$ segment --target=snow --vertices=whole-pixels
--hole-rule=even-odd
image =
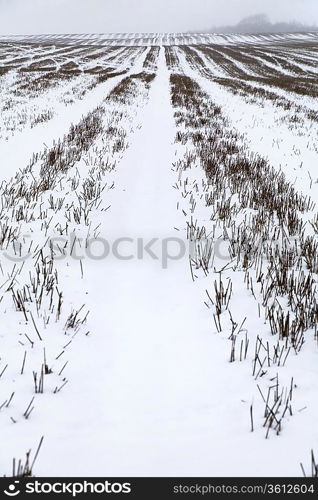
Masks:
[[[79,262],[71,259],[59,265],[66,295],[72,305],[84,303],[89,313],[89,335],[78,334],[66,359],[70,361],[67,370],[68,384],[54,396],[49,392],[54,385],[36,397],[36,409],[28,420],[22,418],[15,424],[2,412],[0,439],[6,449],[0,460],[0,473],[10,474],[12,457],[20,457],[44,435],[44,444],[34,472],[39,476],[256,476],[290,477],[300,475],[299,461],[307,463],[310,450],[318,441],[316,396],[318,388],[317,365],[318,354],[312,331],[299,355],[291,354],[285,367],[277,369],[282,385],[288,387],[293,376],[296,384],[293,403],[294,415],[286,418],[280,437],[271,432],[267,440],[262,426],[264,408],[252,372],[253,349],[258,335],[263,335],[272,346],[278,340],[271,338],[264,316],[258,317],[256,303],[245,286],[243,272],[224,271],[224,279],[233,281],[232,311],[238,324],[247,316],[246,328],[251,346],[246,362],[229,363],[230,347],[227,331],[217,334],[211,309],[205,307],[206,290],[211,291],[219,274],[213,272],[192,282],[188,251],[179,259],[172,258],[163,266],[162,244],[168,244],[172,256],[177,249],[172,242],[177,238],[186,245],[187,223],[191,215],[188,197],[182,197],[182,187],[185,180],[192,186],[197,208],[194,215],[200,225],[212,229],[211,215],[199,188],[204,175],[196,164],[183,173],[178,170],[177,163],[187,148],[175,144],[176,127],[170,97],[169,73],[165,62],[164,47],[160,47],[156,77],[151,84],[148,99],[139,96],[120,123],[127,130],[128,149],[111,159],[116,166],[107,172],[100,208],[94,211],[93,227],[98,227],[98,235],[111,243],[127,237],[120,247],[127,257],[132,251],[134,258],[118,259],[111,255],[99,260],[83,256],[83,278],[79,272]],[[315,178],[317,125],[307,123],[304,134],[297,134],[281,121],[285,113],[266,102],[262,108],[228,92],[190,67],[179,50],[182,71],[194,79],[221,108],[231,127],[240,130],[249,149],[267,157],[275,168],[282,169],[298,190],[316,197],[318,188],[308,177]],[[81,100],[67,107],[54,103],[55,117],[33,129],[25,128],[5,142],[0,142],[1,182],[27,165],[33,153],[42,151],[44,143],[49,148],[87,113],[98,106],[123,78],[142,71],[147,51],[142,52],[126,74],[112,78],[89,91]],[[146,37],[161,45],[165,37],[185,44],[185,35],[143,34],[137,37],[113,34],[86,37],[88,43],[139,44]],[[14,327],[8,322],[10,335],[1,332],[2,352],[9,363],[10,379],[24,386],[15,367],[23,357],[24,347],[17,352]],[[50,325],[46,347],[54,367],[59,363],[53,355],[69,338],[54,338],[54,326]],[[146,254],[141,260],[136,254],[139,240],[145,245],[153,239],[157,260]],[[27,406],[33,394],[29,383],[25,388],[25,402],[12,404],[12,414]],[[255,43],[255,36],[227,35],[228,43]],[[92,166],[89,154],[96,159],[105,146],[100,138],[84,159]],[[105,121],[115,110],[122,111],[105,100]],[[73,168],[85,177],[85,162],[82,158]],[[251,403],[254,409],[255,431],[251,433],[249,415]],[[38,231],[38,242],[43,245],[47,235],[36,226],[31,226]],[[216,43],[219,35],[200,35],[199,44],[206,37]],[[76,202],[76,195],[68,190],[69,202]],[[6,386],[0,394],[3,399],[8,396]],[[37,357],[42,356],[42,349],[35,347]],[[78,229],[79,234],[88,230],[85,226]],[[48,101],[46,94],[38,100]],[[207,67],[210,61],[202,55]],[[78,37],[64,36],[74,41]]]
[[[111,90],[122,80],[123,75],[112,78],[98,85],[80,101],[66,107],[64,103],[57,102],[56,95],[60,90],[52,90],[55,116],[48,122],[41,124],[33,128],[24,128],[21,132],[17,132],[4,143],[0,143],[0,164],[5,165],[5,169],[1,169],[0,176],[0,183],[16,173],[17,165],[26,166],[34,153],[40,152],[45,144],[48,148],[52,147],[53,143],[64,136],[68,131],[72,123],[78,123],[83,116],[96,107]],[[140,55],[132,68],[127,72],[126,76],[141,71],[143,63],[148,51]],[[48,105],[48,96],[45,94],[37,98],[39,110]]]
[[[95,46],[107,45],[114,46],[119,45],[132,46],[175,45],[218,44],[235,44],[239,43],[254,44],[263,44],[277,42],[293,42],[306,41],[311,42],[317,40],[317,32],[311,33],[295,33],[273,34],[243,34],[191,33],[117,33],[95,34],[80,34],[20,35],[9,35],[1,37],[4,42],[20,42],[55,43],[62,42],[65,44],[73,44],[80,41],[82,45]]]
[[[316,167],[317,149],[317,140],[318,128],[316,124],[304,118],[304,125],[298,130],[290,127],[288,120],[289,113],[277,107],[269,101],[262,102],[262,107],[257,103],[248,102],[242,97],[231,93],[220,85],[206,78],[198,72],[190,68],[183,54],[179,50],[178,55],[185,73],[198,82],[202,89],[210,95],[213,101],[221,106],[224,114],[234,128],[244,135],[246,143],[251,151],[257,152],[269,159],[271,164],[278,170],[282,170],[289,181],[297,186],[297,190],[310,194],[315,201],[318,195],[318,188]],[[310,108],[314,99],[306,98],[301,101]],[[278,90],[277,94],[286,97],[287,93]],[[296,104],[300,103],[297,98]],[[259,85],[252,83],[255,87]]]

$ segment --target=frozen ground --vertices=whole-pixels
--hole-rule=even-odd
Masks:
[[[50,43],[69,44],[80,43],[83,45],[103,45],[138,46],[142,45],[146,46],[163,45],[188,45],[207,44],[214,43],[219,44],[254,43],[262,43],[279,41],[317,41],[317,32],[311,32],[309,33],[295,33],[273,34],[256,35],[248,34],[211,34],[207,33],[199,34],[175,33],[125,33],[92,34],[38,35],[14,35],[3,37],[3,40],[10,42]]]
[[[0,309],[3,321],[0,336],[0,474],[54,476],[299,476],[303,462],[306,474],[311,475],[310,452],[318,449],[317,300],[317,175],[316,34],[303,34],[259,36],[155,34],[42,37],[35,39],[12,37],[0,41],[1,115],[0,119],[1,203]],[[209,132],[216,134],[210,144],[230,140],[227,155],[216,157],[217,170],[226,172],[226,162],[239,162],[239,154],[267,159],[274,172],[282,172],[288,196],[292,187],[305,203],[289,208],[287,221],[261,195],[249,206],[250,178],[236,184],[230,175],[217,187],[202,152]],[[276,256],[292,240],[291,263],[276,268],[261,254],[263,273],[259,271],[259,260],[247,266],[227,248],[237,230],[244,231],[263,213],[271,240],[279,243]],[[106,243],[117,242],[122,258],[102,255]],[[182,243],[188,249],[190,239],[196,246],[197,252],[176,257]],[[202,245],[207,240],[214,245],[211,256],[201,256]],[[153,257],[139,249],[154,238]],[[41,437],[45,436],[34,467],[30,467]],[[274,199],[278,188],[274,183],[268,197]],[[31,463],[25,463],[25,455],[31,448]],[[268,93],[255,93],[255,88],[269,89]]]

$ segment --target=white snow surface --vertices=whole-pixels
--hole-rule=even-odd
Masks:
[[[71,350],[68,377],[70,381],[60,393],[38,395],[36,407],[30,419],[13,423],[7,417],[0,419],[0,474],[10,474],[12,457],[20,457],[44,435],[44,443],[35,467],[36,476],[300,476],[300,462],[308,463],[311,448],[318,447],[318,408],[316,397],[318,386],[318,351],[311,331],[299,356],[291,355],[285,367],[278,369],[281,383],[287,387],[292,376],[296,383],[293,417],[288,417],[280,436],[271,433],[267,440],[262,425],[263,405],[251,372],[252,354],[243,363],[229,363],[230,348],[227,336],[216,333],[211,311],[204,305],[205,289],[211,289],[218,274],[192,281],[187,254],[181,260],[170,260],[165,270],[161,262],[150,258],[119,260],[112,257],[101,260],[84,259],[84,279],[78,279],[78,262],[73,263],[77,270],[64,270],[68,279],[66,294],[71,294],[74,302],[83,298],[90,313],[89,336],[79,335]],[[134,252],[139,238],[147,242],[153,238],[158,238],[155,248],[166,239],[180,237],[186,241],[186,223],[179,205],[187,206],[175,186],[179,178],[175,163],[181,153],[174,143],[176,130],[170,98],[169,73],[161,46],[156,76],[150,87],[148,102],[138,107],[133,123],[127,123],[129,146],[117,161],[115,170],[108,173],[107,184],[115,187],[102,192],[102,205],[110,208],[98,214],[99,235],[111,242],[119,238],[132,238]],[[190,68],[183,56],[179,54],[184,73],[194,78],[221,108],[234,127],[243,133],[250,149],[268,157],[274,167],[283,171],[299,190],[317,197],[316,169],[317,151],[315,147],[317,127],[312,123],[303,135],[297,135],[283,123],[276,127],[280,112],[267,102],[263,109],[230,93]],[[26,128],[0,144],[1,181],[9,179],[19,168],[27,165],[32,155],[60,138],[89,111],[95,108],[124,77],[141,71],[146,54],[142,53],[126,75],[117,76],[97,86],[80,100],[67,107],[55,105],[55,118],[32,129]],[[248,315],[247,328],[252,346],[260,332],[270,337],[263,319],[249,313],[255,307],[254,300],[242,285],[243,277],[239,272],[233,279],[233,311],[238,322]],[[87,44],[143,45],[187,44],[190,35],[141,34],[137,37],[112,34],[86,36]],[[202,35],[191,38],[201,43],[255,43],[255,38],[249,35]],[[284,39],[316,40],[316,34],[284,34]],[[208,224],[211,215],[203,205],[195,215]],[[60,41],[83,41],[84,36],[67,35],[55,37]],[[256,431],[250,432],[249,409],[253,402]],[[278,34],[256,38],[256,43],[276,41]],[[188,175],[198,180],[204,174],[194,165]],[[23,350],[18,353],[11,349],[4,355],[22,358]],[[26,389],[25,406],[33,395],[30,384]],[[21,41],[21,37],[6,37],[10,43]],[[133,246],[124,244],[128,255]],[[53,36],[43,37],[37,41],[51,40]],[[34,41],[29,37],[23,37],[23,41]]]
[[[117,33],[95,34],[67,34],[63,35],[59,34],[27,35],[9,35],[1,37],[3,41],[8,42],[55,43],[72,44],[79,41],[82,45],[120,45],[131,46],[142,45],[146,46],[153,45],[185,45],[208,44],[212,43],[216,44],[257,43],[264,44],[264,43],[280,41],[317,41],[317,32],[309,32],[307,33],[261,34],[235,34],[195,33],[191,34],[187,33]]]

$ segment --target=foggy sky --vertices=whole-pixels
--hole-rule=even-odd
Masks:
[[[179,32],[209,29],[213,26],[219,26],[235,24],[245,17],[261,13],[267,14],[272,22],[287,21],[297,21],[309,25],[318,24],[318,0],[141,0],[0,0],[0,34],[78,33],[137,32]]]

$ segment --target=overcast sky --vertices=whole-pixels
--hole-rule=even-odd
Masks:
[[[267,14],[272,22],[283,21],[297,21],[307,24],[318,24],[318,0],[0,0],[0,34],[57,33],[72,33],[139,32],[173,32],[206,29],[213,26],[235,24],[245,17],[256,14],[263,13]]]

